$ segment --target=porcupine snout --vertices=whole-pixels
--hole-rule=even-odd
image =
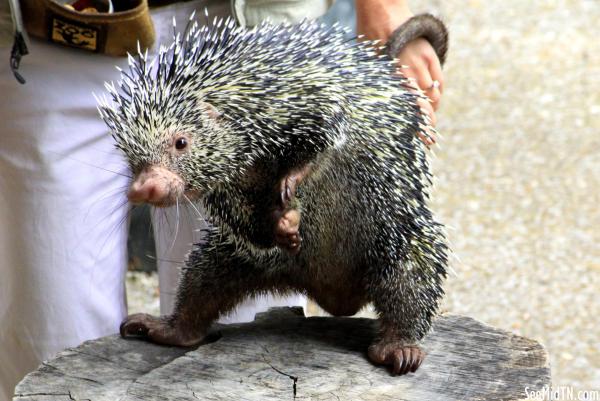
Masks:
[[[163,166],[151,166],[143,169],[134,179],[130,186],[127,196],[129,201],[134,204],[147,203],[160,207],[166,207],[174,204],[178,198],[184,191],[184,183],[181,177]]]

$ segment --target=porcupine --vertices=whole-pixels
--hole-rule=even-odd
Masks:
[[[202,342],[212,322],[248,297],[266,292],[285,293],[295,290],[306,294],[332,315],[351,315],[371,301],[379,315],[380,333],[369,348],[368,357],[376,364],[391,365],[394,375],[416,370],[425,356],[418,343],[429,330],[442,295],[448,252],[442,225],[435,221],[426,203],[431,180],[424,145],[418,136],[429,135],[428,124],[416,102],[421,95],[411,90],[392,59],[377,52],[370,44],[347,40],[344,29],[306,21],[296,25],[263,25],[247,31],[230,21],[215,20],[212,26],[200,27],[192,17],[183,35],[177,34],[173,45],[161,49],[153,65],[141,54],[131,60],[118,85],[106,84],[113,101],[101,98],[99,110],[135,175],[128,197],[158,206],[170,205],[181,199],[202,201],[212,225],[202,245],[195,245],[182,271],[174,311],[170,316],[131,315],[121,324],[121,336],[139,336],[157,343],[188,346]],[[301,211],[302,223],[293,242],[302,237],[302,248],[288,243],[290,253],[275,245],[272,225],[288,210]],[[302,184],[295,186],[296,177],[302,177]]]

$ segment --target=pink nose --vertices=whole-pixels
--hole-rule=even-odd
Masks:
[[[140,172],[135,178],[131,185],[127,195],[130,202],[135,203],[148,203],[160,207],[165,207],[174,204],[179,196],[184,192],[184,184],[182,179],[177,174],[162,166],[149,166]]]
[[[132,183],[127,195],[129,201],[135,204],[144,203],[162,203],[168,196],[168,190],[165,185],[160,182],[161,181],[151,177],[141,181],[139,178]]]

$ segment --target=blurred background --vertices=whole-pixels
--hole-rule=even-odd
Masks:
[[[596,0],[543,0],[529,1],[507,0],[409,0],[413,12],[431,12],[443,18],[450,29],[450,50],[445,70],[445,90],[438,116],[438,130],[443,136],[432,157],[436,180],[433,196],[433,209],[447,226],[455,257],[451,264],[454,271],[447,283],[443,311],[471,316],[484,322],[542,342],[549,351],[554,384],[582,390],[600,389],[600,209],[600,2]],[[147,210],[136,208],[131,225],[128,295],[130,312],[144,311],[158,315],[158,282],[155,272],[155,259]],[[340,21],[354,28],[353,1],[339,0],[324,21]],[[312,304],[309,313],[322,313]]]

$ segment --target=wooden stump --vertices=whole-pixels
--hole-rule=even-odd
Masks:
[[[86,342],[76,348],[66,350],[25,377],[15,390],[15,401],[128,400],[294,400],[408,400],[431,401],[462,400],[516,400],[525,398],[525,389],[538,390],[551,383],[547,352],[538,342],[490,327],[468,317],[450,315],[438,317],[433,330],[422,343],[428,357],[416,373],[398,377],[391,376],[385,368],[374,366],[367,359],[366,350],[374,335],[376,327],[375,320],[362,318],[304,317],[300,308],[278,308],[257,316],[253,323],[215,326],[222,336],[216,341],[191,349],[159,346],[137,340],[124,340],[115,335]]]

